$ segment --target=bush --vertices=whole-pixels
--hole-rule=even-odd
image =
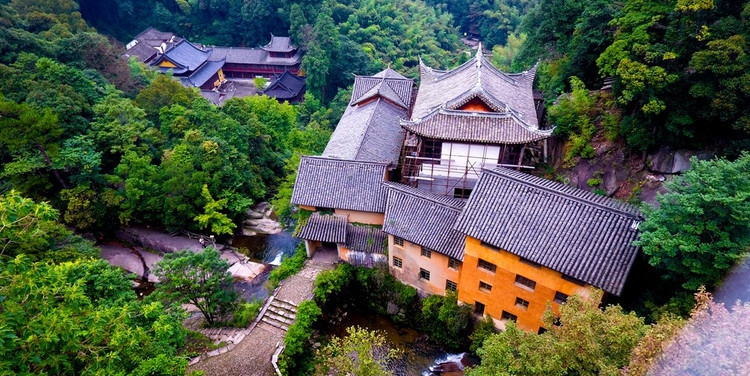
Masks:
[[[348,287],[352,282],[354,274],[353,267],[349,264],[344,263],[334,269],[321,272],[316,278],[314,292],[315,300],[320,306],[324,306],[328,302],[340,300],[343,291],[349,291]]]
[[[498,333],[495,328],[493,319],[488,315],[487,315],[477,323],[470,337],[472,342],[470,348],[470,352],[475,353],[483,344],[485,339],[492,335]]]
[[[422,301],[422,311],[423,327],[430,335],[432,339],[451,349],[459,349],[466,346],[468,338],[473,326],[473,320],[472,307],[468,305],[458,305],[456,293],[450,293],[446,296],[432,295]]]
[[[280,356],[279,361],[279,365],[280,369],[284,375],[299,375],[308,374],[312,369],[311,359],[313,358],[312,346],[308,343],[313,334],[313,326],[322,315],[321,309],[316,305],[314,301],[304,301],[299,305],[296,322],[290,326],[284,339],[284,350]]]
[[[238,305],[234,313],[234,317],[233,324],[234,327],[246,327],[256,319],[259,313],[262,306],[263,301],[259,300],[255,300],[251,302],[243,302]]]
[[[268,285],[269,290],[273,290],[278,287],[281,281],[295,274],[301,270],[307,258],[306,251],[303,243],[299,243],[292,257],[285,257],[279,266],[270,273],[268,281]]]

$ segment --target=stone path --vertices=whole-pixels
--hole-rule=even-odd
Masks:
[[[269,298],[261,312],[260,318],[248,328],[240,330],[231,334],[232,338],[227,337],[233,344],[211,352],[210,356],[190,365],[189,370],[202,370],[209,376],[237,375],[248,376],[275,376],[276,374],[271,364],[271,358],[276,350],[278,345],[282,344],[287,329],[296,316],[296,308],[302,301],[311,299],[315,279],[320,272],[332,268],[337,261],[336,254],[322,253],[316,253],[312,259],[308,260],[302,270],[282,283],[273,296]]]

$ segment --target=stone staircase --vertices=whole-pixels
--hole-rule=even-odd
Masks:
[[[232,345],[240,343],[249,333],[251,331],[247,328],[237,328],[221,327],[223,328],[218,328],[200,329],[200,332],[210,338],[214,343],[216,345],[223,342],[227,345]]]
[[[274,298],[270,303],[261,320],[261,322],[282,330],[286,332],[288,329],[295,321],[298,307],[294,303],[280,299]]]

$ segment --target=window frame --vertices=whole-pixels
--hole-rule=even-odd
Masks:
[[[403,259],[399,257],[395,256],[392,256],[392,263],[393,267],[395,267],[401,269],[403,268]]]
[[[524,289],[532,292],[535,291],[536,283],[536,281],[530,279],[519,274],[516,274],[516,276],[514,282],[515,285]]]
[[[480,258],[478,258],[477,265],[477,269],[482,269],[490,273],[496,273],[497,267],[497,265]]]
[[[555,296],[553,299],[554,302],[560,304],[564,304],[566,303],[568,298],[569,298],[569,295],[566,294],[559,291],[556,291]],[[560,297],[560,295],[564,296],[564,298]]]
[[[404,247],[404,239],[396,236],[393,237],[393,242],[395,246]]]
[[[426,281],[430,281],[431,274],[430,271],[426,270],[427,269],[420,268],[419,273],[419,279],[422,280]]]
[[[448,263],[448,268],[452,270],[458,270],[461,262],[457,259],[453,258],[449,258]],[[451,265],[454,264],[456,265]]]
[[[480,280],[479,283],[479,288],[478,286],[479,291],[490,293],[492,289],[492,285],[483,281]]]
[[[432,250],[429,248],[422,246],[421,247],[420,256],[430,259],[431,258]]]
[[[448,291],[452,291],[456,292],[457,290],[457,283],[453,281],[449,280],[446,279],[446,283],[445,290]]]
[[[517,324],[517,319],[518,319],[517,315],[511,313],[507,311],[503,310],[501,314],[501,316],[500,320],[505,322],[510,321],[516,322]]]
[[[530,304],[529,301],[526,300],[519,297],[516,297],[515,303],[514,305],[520,309],[524,310],[524,311],[528,310],[529,304]]]

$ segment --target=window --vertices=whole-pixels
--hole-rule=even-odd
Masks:
[[[446,291],[455,291],[457,290],[457,286],[456,282],[448,280],[446,280],[446,285],[445,287]]]
[[[430,272],[424,269],[420,268],[419,277],[421,279],[428,281],[430,280]]]
[[[454,188],[454,198],[467,198],[471,195],[472,189]]]
[[[394,244],[403,247],[404,245],[404,239],[403,239],[399,237],[394,237]]]
[[[448,264],[448,268],[455,270],[459,270],[458,269],[460,265],[460,261],[456,259],[450,258]]]
[[[478,259],[478,268],[481,268],[493,273],[496,272],[496,265],[486,261],[482,259]]]
[[[523,257],[520,257],[520,261],[525,264],[532,266],[536,268],[541,268],[541,264],[535,262],[530,260]]]
[[[529,306],[529,302],[521,298],[517,297],[515,301],[515,306],[524,310],[527,310]]]
[[[500,248],[492,245],[488,243],[482,241],[481,244],[482,246],[490,249],[496,251],[500,251]]]
[[[431,251],[430,249],[425,247],[421,247],[421,256],[428,258],[431,258],[432,249]]]
[[[477,301],[476,300],[475,305],[474,313],[478,315],[484,315],[485,305],[482,303]]]
[[[536,282],[520,275],[516,275],[515,282],[516,285],[523,288],[530,289],[532,292],[535,288]]]
[[[393,266],[398,268],[402,268],[403,267],[403,263],[401,258],[393,256]]]
[[[573,277],[569,276],[565,274],[562,274],[562,279],[576,284],[581,286],[585,286],[585,282],[582,281]]]
[[[492,287],[493,286],[489,284],[482,281],[480,281],[479,286],[479,290],[487,292],[491,291]]]
[[[501,318],[501,320],[506,321],[512,321],[516,322],[517,320],[517,316],[506,311],[502,311]]]
[[[547,329],[543,327],[539,327],[538,331],[538,335],[539,333],[540,335],[545,333],[546,331],[547,333]]]
[[[559,304],[562,304],[566,302],[568,298],[568,295],[565,294],[560,292],[556,292],[554,299],[554,303],[555,302]]]

